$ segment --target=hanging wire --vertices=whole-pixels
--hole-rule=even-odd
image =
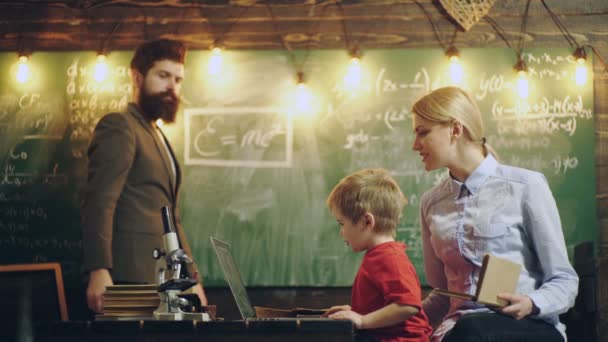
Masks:
[[[216,35],[211,24],[210,20],[205,14],[203,7],[199,7],[199,13],[200,17],[204,19],[202,22],[207,24],[206,26],[212,41],[211,47],[213,48],[217,42],[216,37]]]
[[[586,47],[590,48],[594,53],[601,63],[606,71],[607,73],[608,71],[608,65],[607,63],[596,49],[594,46],[590,45],[586,45]]]
[[[506,38],[506,34],[504,30],[495,20],[488,15],[486,15],[485,19],[492,27],[495,31],[501,38],[506,44],[509,48],[515,50],[512,46],[508,39]]]
[[[17,37],[17,50],[18,54],[23,54],[25,53],[24,48],[24,40],[22,34],[22,30],[20,29],[18,34]]]
[[[559,18],[551,9],[546,3],[545,0],[541,0],[542,4],[562,34],[569,44],[571,48],[580,49],[587,47],[591,49],[594,53],[606,71],[608,72],[608,65],[601,55],[594,46],[590,45],[581,46],[567,29],[563,23],[561,22]]]
[[[521,59],[521,55],[523,51],[524,41],[524,37],[526,33],[527,29],[527,24],[529,8],[531,1],[532,0],[528,0],[526,6],[522,20],[520,28],[520,35],[517,48],[514,48],[506,37],[506,33],[502,27],[492,18],[488,14],[484,17],[487,22],[491,25],[494,30],[501,38],[506,44],[509,48],[514,50],[516,54],[518,60]]]
[[[179,30],[181,26],[181,25],[185,20],[185,14],[186,12],[183,8],[180,12],[181,14],[181,18],[177,25],[175,29],[174,34],[176,37],[179,33]]]
[[[19,34],[18,39],[19,53],[29,58],[33,52],[33,46],[34,46],[33,42],[36,38],[37,34],[29,34],[29,35],[25,32],[24,27],[27,27],[26,20],[26,15],[27,11],[22,11],[21,21],[19,24]],[[28,43],[29,40],[29,45]]]
[[[295,54],[289,45],[284,39],[279,30],[278,25],[276,21],[276,17],[273,12],[271,7],[267,2],[266,6],[271,17],[274,29],[277,34],[280,38],[282,47],[288,51],[290,55],[290,59],[293,65],[296,70],[299,79],[303,77],[303,71],[304,67],[307,62],[310,55],[312,43],[310,37],[319,32],[318,30],[321,22],[320,18],[324,17],[326,11],[329,7],[329,3],[323,6],[321,12],[316,21],[315,20],[316,25],[310,25],[310,29],[307,34],[309,38],[306,46],[306,50],[302,62],[298,63],[297,59]],[[313,4],[311,8],[312,9],[317,4]]]
[[[242,8],[242,9],[231,23],[227,27],[224,31],[217,35],[213,32],[210,18],[205,16],[204,16],[208,23],[209,27],[209,31],[211,34],[213,39],[212,48],[219,44],[223,44],[224,37],[229,33],[232,29],[240,20],[244,14],[248,11],[252,4]],[[202,6],[201,8],[201,15],[202,13]]]
[[[310,25],[310,29],[308,32],[308,37],[311,37],[319,32],[319,30],[321,23],[321,18],[323,18],[324,17],[327,10],[330,6],[331,3],[326,3],[328,4],[323,5],[320,13],[317,17],[317,20],[315,21],[316,25]],[[307,50],[311,47],[311,43],[312,39],[309,39],[308,42],[307,46]],[[311,10],[313,10],[315,6],[319,5],[313,3],[311,6]]]
[[[375,20],[373,24],[369,25],[365,31],[363,32],[352,46],[349,46],[349,41],[347,35],[346,22],[346,18],[344,10],[340,2],[336,2],[342,17],[342,24],[343,30],[345,37],[345,42],[347,46],[347,49],[352,49],[353,52],[358,52],[360,43],[361,43],[362,39],[366,37],[371,31],[374,27],[375,29],[378,24],[379,20]],[[399,2],[395,2],[386,7],[386,8],[382,14],[381,14],[380,18],[385,18],[388,14],[394,7],[396,5],[400,4]]]
[[[23,26],[25,22],[25,15],[26,11],[21,11],[21,20],[18,21],[17,28],[17,39],[16,43],[17,51],[18,54],[22,54],[24,45],[23,40]]]
[[[266,3],[266,7],[270,15],[273,26],[275,32],[278,36],[282,47],[289,52],[290,57],[294,66],[296,66],[295,55],[292,50],[291,48],[286,42],[282,34],[280,33],[274,12],[273,12],[271,7],[270,4]]]
[[[317,20],[315,21],[316,25],[310,25],[310,29],[307,34],[308,36],[308,42],[306,45],[305,53],[301,63],[295,65],[298,72],[302,72],[303,68],[307,62],[310,55],[312,44],[312,40],[311,38],[319,32],[321,21],[320,19],[324,17],[326,10],[330,7],[328,3],[322,7],[322,8]],[[317,5],[313,3],[310,8],[312,9]]]
[[[341,17],[341,25],[342,27],[345,44],[347,50],[350,51],[351,47],[349,42],[349,38],[347,33],[345,12],[341,4],[341,2],[336,2],[336,5],[340,13]]]
[[[122,18],[120,20],[116,22],[109,33],[102,39],[98,49],[96,52],[99,54],[107,54],[107,45],[110,39],[122,24]],[[88,8],[84,8],[82,11],[86,20],[87,24],[87,32],[91,31],[90,27],[93,23],[93,19],[91,16]]]
[[[454,27],[454,31],[449,43],[449,46],[453,46],[455,42],[458,32],[458,28],[456,27]]]
[[[527,0],[526,6],[524,12],[521,25],[520,28],[520,35],[517,48],[517,52],[518,58],[521,58],[522,52],[523,54],[524,41],[524,37],[527,31],[527,25],[529,9],[531,1],[532,0]]]
[[[147,22],[147,13],[144,7],[141,7],[142,12],[144,17],[143,26],[144,41],[148,41],[148,37]]]
[[[102,54],[106,53],[106,50],[107,44],[110,39],[120,26],[122,22],[123,21],[120,21],[116,22],[111,31],[102,42],[101,46],[100,47],[99,53],[103,53]]]
[[[440,45],[443,50],[446,50],[447,48],[443,42],[439,34],[439,31],[434,21],[433,21],[431,16],[426,9],[419,1],[415,0],[414,1],[414,2],[423,12],[432,27],[432,29],[436,39]],[[454,33],[454,37],[455,39],[455,35]]]
[[[115,5],[115,1],[109,0],[103,0],[101,1],[96,1],[93,5],[91,2],[87,1],[78,1],[76,5],[81,5],[85,9],[93,9],[97,8],[110,6]]]
[[[266,7],[269,14],[270,15],[273,26],[275,32],[278,36],[282,47],[287,50],[291,52],[291,48],[290,47],[285,41],[282,35],[279,30],[278,25],[276,22],[276,18],[272,9],[270,5],[271,4],[265,3]]]
[[[574,38],[566,28],[561,22],[557,16],[549,7],[546,3],[545,0],[541,0],[541,2],[544,7],[549,14],[551,18],[554,22],[564,37],[572,48],[580,48],[580,46],[576,41]]]
[[[279,30],[279,26],[271,6],[266,2],[266,7],[270,16],[274,30],[277,34],[281,42],[281,46],[289,53],[289,58],[293,66],[296,70],[296,74],[298,78],[298,82],[304,81],[304,75],[303,71],[311,51],[311,43],[312,39],[309,38],[304,57],[301,63],[298,63],[296,55],[289,44],[285,40]],[[313,32],[317,33],[322,21],[319,19],[325,16],[325,12],[329,6],[328,5],[324,5],[319,16],[313,31],[313,25],[310,25],[310,29],[308,32],[308,37],[313,37]],[[315,6],[314,4],[311,6]]]

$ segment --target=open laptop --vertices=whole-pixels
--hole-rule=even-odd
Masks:
[[[232,293],[243,320],[249,320],[256,319],[256,313],[248,296],[245,285],[242,279],[241,274],[231,252],[230,247],[227,243],[214,237],[210,237],[211,243],[217,256],[226,281],[228,284]],[[335,321],[329,318],[291,317],[274,317],[270,318],[257,318],[266,321],[270,320],[291,321],[303,320],[330,321]]]

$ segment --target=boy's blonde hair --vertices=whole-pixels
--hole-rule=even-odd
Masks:
[[[441,88],[435,90],[416,101],[412,108],[412,112],[427,120],[442,124],[449,124],[456,120],[462,124],[465,130],[466,137],[472,141],[481,145],[484,155],[491,154],[498,160],[498,156],[494,149],[487,142],[485,136],[485,129],[481,113],[475,100],[466,92],[458,87],[449,86]]]
[[[389,233],[395,238],[397,225],[401,217],[403,207],[407,204],[407,200],[396,182],[385,169],[363,169],[352,174],[342,179],[333,189],[327,199],[326,203],[330,210],[338,212],[356,224],[366,212],[370,212],[375,217],[375,224],[374,228],[377,232],[384,233]]]

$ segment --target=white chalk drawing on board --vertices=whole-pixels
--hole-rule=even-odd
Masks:
[[[196,165],[263,168],[288,168],[292,166],[293,144],[293,126],[291,116],[279,109],[270,107],[241,107],[229,108],[190,108],[185,110],[184,133],[185,131],[184,148],[186,165]]]

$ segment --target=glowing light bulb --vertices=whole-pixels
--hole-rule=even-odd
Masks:
[[[518,71],[517,88],[517,93],[519,97],[523,99],[527,99],[529,96],[529,81],[527,76],[527,72],[523,70]]]
[[[462,83],[464,77],[464,73],[462,65],[460,62],[460,54],[457,48],[451,45],[445,53],[449,60],[449,73],[452,84],[458,85]]]
[[[452,83],[457,85],[462,83],[464,77],[464,73],[462,65],[458,56],[451,56],[450,59],[449,66],[449,70],[450,76]]]
[[[222,69],[223,60],[222,56],[222,52],[220,48],[216,47],[212,49],[212,50],[208,65],[208,74],[213,75],[217,75],[221,73]]]
[[[108,76],[109,72],[109,69],[106,60],[106,56],[103,54],[99,54],[97,57],[97,62],[95,66],[94,73],[94,78],[97,82],[101,82],[105,80]]]
[[[576,85],[582,85],[586,84],[587,80],[587,68],[583,61],[583,64],[579,64],[576,66],[575,75],[575,79]]]
[[[527,66],[522,58],[520,57],[517,62],[514,66],[514,69],[517,73],[517,84],[516,88],[517,94],[521,99],[527,99],[529,95],[529,83],[527,71]]]
[[[576,85],[582,85],[586,84],[587,78],[586,54],[586,53],[583,47],[578,47],[573,54],[573,56],[576,60],[575,75],[575,81]]]
[[[298,113],[311,113],[311,104],[312,96],[309,90],[304,83],[297,84],[295,103],[295,108]]]
[[[304,73],[299,70],[296,74],[295,82],[286,88],[287,92],[278,95],[279,105],[287,116],[294,119],[301,120],[300,123],[311,122],[310,120],[316,116],[319,110],[318,102],[312,90],[305,81]]]
[[[28,57],[23,55],[19,57],[19,61],[18,61],[16,78],[19,83],[24,83],[28,81],[30,76],[29,73]]]
[[[346,88],[353,89],[360,85],[361,79],[361,65],[360,61],[358,57],[352,57],[345,77],[344,76],[344,81]]]

